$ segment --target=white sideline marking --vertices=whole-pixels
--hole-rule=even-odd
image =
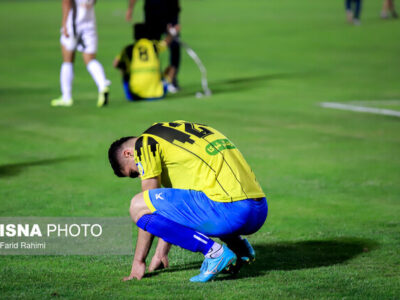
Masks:
[[[323,102],[319,104],[322,106],[320,107],[328,108],[344,110],[368,113],[385,115],[390,116],[400,117],[400,111],[391,110],[387,109],[383,109],[368,107],[352,105],[339,103],[331,102]]]
[[[352,104],[361,105],[400,105],[400,100],[396,100],[392,99],[393,100],[361,100],[349,101],[348,103]]]

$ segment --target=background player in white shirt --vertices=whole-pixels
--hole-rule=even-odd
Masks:
[[[106,79],[103,67],[96,59],[97,47],[97,38],[96,21],[94,7],[96,0],[62,0],[62,23],[61,36],[60,40],[61,44],[63,60],[60,73],[60,80],[62,96],[51,101],[51,106],[70,106],[73,104],[72,95],[72,84],[74,75],[73,66],[76,50],[82,52],[84,61],[88,71],[97,85],[99,93],[97,106],[102,107],[108,103],[109,86],[110,82]]]

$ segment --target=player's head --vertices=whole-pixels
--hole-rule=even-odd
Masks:
[[[135,40],[138,40],[144,38],[148,39],[149,37],[149,27],[144,23],[137,23],[133,25],[134,37]]]
[[[143,39],[144,38],[152,40],[159,40],[161,36],[159,35],[161,34],[157,34],[156,30],[152,27],[144,23],[137,23],[133,25],[134,37],[135,40]]]
[[[108,151],[108,155],[109,161],[114,172],[116,176],[121,177],[128,177],[135,178],[139,176],[138,170],[134,160],[134,148],[136,137],[134,136],[130,136],[126,137],[123,137],[113,142],[110,147]]]

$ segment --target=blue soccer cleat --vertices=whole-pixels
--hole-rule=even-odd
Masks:
[[[255,261],[255,251],[247,239],[245,238],[243,241],[247,249],[248,253],[243,256],[241,256],[241,259],[245,262],[249,263]]]
[[[217,276],[223,270],[230,265],[235,263],[237,258],[236,256],[227,246],[223,245],[223,253],[219,257],[215,258],[205,258],[201,267],[199,275],[195,276],[190,279],[191,282],[206,282],[211,280]]]

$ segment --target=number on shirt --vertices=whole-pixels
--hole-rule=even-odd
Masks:
[[[204,138],[209,135],[213,134],[213,132],[204,127],[200,126],[199,125],[199,129],[195,128],[193,123],[178,123],[171,122],[168,124],[172,127],[166,127],[161,123],[154,125],[144,132],[158,136],[172,143],[176,140],[182,143],[186,143],[194,144],[195,141],[190,136],[195,136],[199,138]],[[182,126],[183,124],[185,127],[185,133],[181,131],[174,129],[174,127]]]
[[[148,61],[149,59],[148,52],[146,47],[140,46],[139,48],[138,46],[139,55],[139,59],[142,61]]]

